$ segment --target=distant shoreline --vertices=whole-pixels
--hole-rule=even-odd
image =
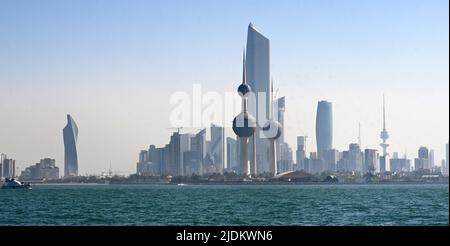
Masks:
[[[441,185],[449,185],[449,182],[396,182],[374,183],[337,183],[315,182],[259,182],[255,181],[247,182],[243,181],[241,182],[182,182],[176,183],[154,182],[111,182],[107,183],[97,182],[52,182],[32,183],[32,185],[59,185],[63,186],[65,185],[69,186],[74,185],[158,185],[177,186],[178,184],[193,185],[237,185],[235,186],[244,185],[291,185],[296,186],[294,185],[302,186],[300,185],[309,186],[315,185],[332,186],[359,185],[363,186],[364,185],[434,185],[432,184]]]

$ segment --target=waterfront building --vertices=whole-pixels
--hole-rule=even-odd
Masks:
[[[435,150],[431,149],[429,151],[429,169],[433,169],[435,166],[435,156],[434,151]]]
[[[227,159],[227,170],[229,171],[233,171],[238,172],[238,164],[237,166],[238,161],[237,150],[238,152],[237,146],[238,148],[236,139],[229,137],[227,137],[226,140],[227,145],[226,149],[227,155],[226,161]]]
[[[200,175],[204,174],[203,173],[203,164],[207,153],[206,148],[206,129],[202,129],[202,130],[198,132],[198,133],[191,137],[191,151],[193,151],[192,156],[193,160],[189,160],[189,163],[191,163],[191,172]]]
[[[394,154],[392,159],[390,159],[390,171],[393,172],[399,173],[400,172],[410,172],[411,168],[411,161],[405,157],[404,158],[400,158],[399,159],[398,154]]]
[[[306,160],[306,171],[307,173],[318,174],[324,169],[323,164],[323,160],[319,159],[318,158],[317,152],[311,152],[310,154],[310,158]]]
[[[6,155],[2,153],[0,153],[0,180],[3,176],[3,162],[6,157]]]
[[[277,170],[278,168],[277,172],[280,173],[289,171],[293,171],[293,157],[292,150],[287,143],[281,143],[279,146],[279,154],[278,156],[280,157],[278,161]]]
[[[247,38],[247,44],[246,61],[245,65],[246,69],[246,81],[253,92],[254,98],[250,98],[248,101],[248,110],[249,114],[255,117],[256,123],[255,136],[250,138],[249,139],[249,154],[251,166],[254,166],[258,173],[269,172],[269,141],[267,141],[261,133],[264,125],[269,119],[270,111],[273,104],[270,91],[271,90],[270,81],[270,40],[256,30],[256,29],[251,22],[248,27]]]
[[[421,146],[418,151],[418,158],[415,158],[414,162],[415,171],[431,169],[429,159],[429,151],[427,147]]]
[[[334,149],[330,149],[324,152],[323,163],[324,164],[322,172],[325,171],[336,171],[337,169],[337,164],[340,158],[340,153],[338,150]]]
[[[324,161],[324,155],[326,151],[332,149],[333,132],[332,109],[332,103],[325,101],[319,101],[317,109],[316,120],[316,139],[318,158]]]
[[[444,170],[444,174],[447,174],[448,176],[449,172],[449,143],[447,143],[445,147],[446,147],[445,149],[446,155]]]
[[[7,177],[14,177],[16,176],[15,171],[16,166],[15,165],[15,160],[13,159],[8,159],[6,155],[4,155],[3,158],[1,168],[1,176],[0,177],[6,178]]]
[[[226,168],[226,155],[225,132],[223,127],[212,124],[210,130],[211,134],[210,153],[213,157],[214,158],[214,162],[217,173],[223,173],[224,168]]]
[[[297,139],[296,161],[297,170],[306,170],[305,166],[306,152],[305,147],[306,141],[306,137],[304,136],[298,136]]]
[[[78,176],[78,159],[77,148],[78,128],[74,120],[71,115],[67,115],[67,125],[63,128],[64,150],[65,150],[64,155],[64,171],[65,177],[74,176]]]
[[[364,152],[364,162],[363,169],[362,173],[364,174],[369,173],[373,174],[376,172],[377,168],[378,157],[377,150],[373,149],[365,149]]]
[[[40,180],[44,179],[45,180],[58,179],[59,177],[59,169],[56,165],[55,163],[55,159],[47,158],[45,158],[40,160],[40,162],[26,168],[25,169],[25,170],[21,172],[20,178],[23,180]]]

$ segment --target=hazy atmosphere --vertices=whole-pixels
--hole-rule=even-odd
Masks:
[[[348,149],[348,143],[357,142],[359,121],[361,125],[362,147],[379,149],[382,126],[382,96],[386,97],[386,118],[391,153],[396,151],[413,159],[422,145],[435,150],[436,165],[445,157],[445,146],[449,138],[449,8],[447,0],[417,1],[406,0],[366,1],[353,0],[285,1],[214,1],[200,0],[138,1],[100,0],[96,1],[2,0],[0,4],[0,151],[17,160],[20,170],[46,157],[55,158],[57,167],[64,168],[64,150],[62,130],[66,123],[66,114],[71,114],[78,126],[78,153],[80,174],[100,173],[112,166],[113,171],[127,173],[135,171],[139,150],[148,148],[150,144],[161,146],[167,143],[172,131],[168,116],[174,107],[168,100],[177,91],[192,93],[193,84],[201,84],[203,92],[235,93],[242,77],[242,49],[246,41],[247,26],[251,21],[270,41],[271,74],[279,96],[286,96],[285,137],[291,148],[296,150],[296,136],[307,135],[307,151],[315,150],[315,120],[318,100],[333,102],[333,147],[340,150]],[[235,136],[231,130],[227,130],[228,136]],[[182,129],[188,132],[196,129]]]

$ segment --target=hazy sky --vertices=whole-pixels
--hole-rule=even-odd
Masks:
[[[71,113],[78,125],[79,173],[98,173],[108,169],[110,162],[114,171],[134,171],[139,151],[153,144],[160,146],[168,142],[172,129],[168,129],[170,109],[169,96],[176,91],[191,92],[193,83],[201,84],[204,91],[235,92],[242,73],[241,55],[246,39],[247,24],[251,21],[271,42],[271,73],[280,96],[286,96],[286,139],[295,151],[296,135],[308,135],[307,151],[315,151],[315,111],[319,100],[333,101],[334,119],[334,148],[347,149],[349,143],[357,141],[358,121],[362,124],[362,147],[379,149],[382,109],[382,93],[386,94],[389,151],[406,152],[410,158],[415,157],[420,144],[436,150],[436,163],[444,158],[444,146],[449,138],[449,8],[447,0],[385,0],[370,1],[350,0],[223,1],[193,0],[136,1],[130,0],[0,0],[0,151],[16,159],[21,169],[46,157],[54,157],[62,170],[64,164],[62,129],[66,123],[66,114]]]

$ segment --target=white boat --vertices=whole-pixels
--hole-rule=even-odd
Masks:
[[[179,183],[176,185],[181,186],[187,186],[187,184],[183,183]]]
[[[4,184],[2,185],[2,189],[32,189],[30,183],[27,183],[21,182],[13,178],[6,178]]]

